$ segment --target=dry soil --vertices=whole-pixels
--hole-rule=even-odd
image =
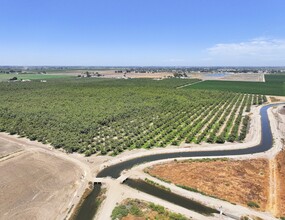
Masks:
[[[81,170],[72,163],[49,154],[43,152],[31,151],[26,151],[14,157],[9,158],[0,162],[0,212],[1,214],[0,219],[63,219],[63,217],[66,213],[70,202],[75,192],[78,187],[81,174]],[[2,143],[0,149],[2,149]]]
[[[260,210],[265,210],[268,198],[269,176],[269,162],[265,159],[254,159],[250,160],[213,160],[204,162],[200,161],[190,160],[182,162],[173,162],[156,165],[147,169],[147,171],[152,175],[177,184],[193,188],[199,191],[231,202],[247,206],[248,202],[252,201],[256,203],[260,206]]]

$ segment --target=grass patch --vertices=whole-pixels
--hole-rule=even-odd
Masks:
[[[115,207],[113,211],[112,210],[112,214],[111,216],[112,220],[120,219],[128,215],[129,213],[129,211],[125,205],[122,205]]]
[[[215,196],[207,194],[198,190],[198,189],[182,185],[176,184],[175,184],[176,186],[192,192],[198,193],[202,195],[203,195],[217,199],[228,202],[230,201],[228,201],[224,199],[219,198]],[[235,203],[229,202],[232,203],[230,204],[236,205]]]
[[[254,208],[260,208],[260,207],[257,203],[253,201],[249,201],[247,204],[249,207]]]
[[[209,162],[224,161],[229,161],[229,158],[203,158],[201,159],[192,159],[181,161],[182,162],[192,162],[190,163],[194,162],[198,162],[205,163]]]
[[[164,186],[159,184],[160,183],[157,183],[147,178],[145,178],[145,182],[156,187],[157,187],[166,191],[171,192],[170,188]]]
[[[184,216],[180,214],[171,212],[167,209],[162,206],[153,203],[149,203],[135,199],[134,200],[130,199],[128,199],[124,201],[114,209],[111,216],[112,220],[116,220],[116,219],[120,220],[124,217],[128,216],[132,217],[139,217],[143,219],[154,219],[161,220],[159,219],[168,220],[190,220]]]
[[[68,75],[59,75],[41,74],[0,74],[0,82],[4,82],[9,80],[10,79],[14,77],[17,77],[18,80],[46,80],[53,79],[70,78],[74,78],[74,76]]]

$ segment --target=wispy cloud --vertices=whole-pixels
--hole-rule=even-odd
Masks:
[[[234,65],[285,65],[285,39],[256,38],[248,41],[235,43],[223,43],[217,44],[207,49],[208,54],[212,59],[212,61],[221,62],[223,59],[227,64]]]

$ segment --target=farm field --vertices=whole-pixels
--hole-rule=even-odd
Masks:
[[[263,82],[263,74],[257,73],[226,73],[204,73],[199,72],[195,73],[191,73],[191,77],[198,78],[204,80],[213,80],[232,81],[237,81],[256,82]]]
[[[73,77],[68,75],[52,74],[35,74],[5,74],[1,73],[3,74],[0,74],[0,82],[4,82],[9,80],[10,79],[14,77],[17,77],[18,80],[44,80],[53,79],[68,78]]]
[[[43,143],[49,143],[58,148],[63,148],[69,152],[80,152],[88,156],[92,154],[110,154],[115,155],[127,149],[140,148],[163,147],[170,145],[179,145],[183,143],[199,143],[203,142],[216,143],[243,141],[246,135],[248,124],[250,119],[247,115],[252,105],[257,105],[267,101],[266,97],[262,95],[257,95],[207,90],[185,89],[175,89],[179,86],[197,82],[197,80],[167,79],[163,80],[139,79],[123,80],[113,79],[75,79],[58,79],[50,80],[46,83],[33,82],[25,83],[18,82],[10,83],[0,83],[1,96],[0,117],[0,131],[27,137],[32,140],[37,140]]]
[[[152,220],[156,219],[171,220],[186,220],[190,219],[183,216],[183,215],[171,212],[162,206],[151,203],[138,200],[130,199],[126,199],[128,200],[123,201],[120,205],[116,206],[112,213],[112,220],[118,219],[119,220],[127,220],[144,219],[148,219]]]
[[[79,185],[82,172],[76,165],[66,160],[63,160],[53,155],[36,150],[25,150],[20,153],[10,158],[3,158],[0,162],[0,176],[1,174],[0,184],[1,191],[0,198],[0,207],[1,219],[63,219],[68,210],[70,202]],[[2,151],[3,145],[3,141],[1,141],[0,150]],[[7,145],[12,143],[6,142]]]
[[[196,84],[190,87],[185,87],[185,89],[200,89],[213,90],[226,91],[237,92],[253,94],[276,95],[277,96],[285,96],[285,74],[281,75],[275,75],[271,74],[273,75],[265,75],[265,81],[267,82],[244,82],[228,81],[224,81],[212,80],[201,82],[203,83]]]
[[[222,159],[203,159],[199,160],[194,160],[176,161],[155,165],[144,170],[151,175],[160,179],[171,182],[183,188],[191,191],[198,192],[231,202],[259,209],[265,211],[267,206],[269,189],[269,164],[268,160],[264,159],[240,160]]]

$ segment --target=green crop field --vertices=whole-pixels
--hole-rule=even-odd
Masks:
[[[238,92],[255,94],[274,95],[281,96],[285,96],[285,74],[283,75],[265,75],[265,78],[266,82],[247,82],[225,81],[219,81],[215,80],[211,81],[205,81],[201,83],[196,84],[190,87],[186,87],[183,89],[197,89],[216,90],[225,91]]]
[[[18,80],[46,80],[50,79],[67,78],[73,77],[75,76],[65,75],[61,75],[41,74],[7,74],[1,73],[0,76],[0,82],[3,81],[10,81],[8,80],[14,77],[17,77]]]
[[[177,89],[178,86],[196,82],[198,80],[168,79],[162,80],[140,79],[102,79],[67,78],[63,79],[49,79],[46,84],[38,81],[24,82],[0,82],[0,131],[16,134],[45,143],[49,143],[58,148],[63,148],[70,152],[76,151],[88,155],[97,153],[102,154],[111,154],[115,155],[127,149],[140,148],[164,147],[170,144],[179,146],[182,142],[191,143],[200,143],[204,141],[211,143],[223,143],[227,141],[242,141],[245,137],[248,124],[248,117],[244,117],[244,112],[249,111],[252,104],[260,104],[266,101],[264,96],[207,90],[189,89]]]

